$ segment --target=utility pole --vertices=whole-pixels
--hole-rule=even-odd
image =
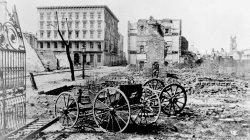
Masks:
[[[83,42],[82,51],[82,58],[83,56],[82,62],[82,66],[83,64],[82,69],[82,78],[85,79],[85,61],[86,61],[84,57],[84,53],[86,48],[86,46],[85,42]]]

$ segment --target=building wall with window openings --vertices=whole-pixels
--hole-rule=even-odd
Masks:
[[[145,64],[151,61],[149,56],[161,57],[161,61],[165,63],[165,64],[170,63],[180,62],[181,37],[182,29],[182,21],[179,19],[153,19],[153,17],[150,17],[150,19],[140,19],[136,22],[133,23],[129,22],[128,23],[128,63],[131,64],[139,65],[141,63]],[[150,33],[150,25],[153,20],[155,24],[156,23],[159,24],[162,32],[162,37],[164,41],[163,45],[159,45],[161,51],[156,51],[155,50],[156,54],[152,54],[150,51],[155,49],[154,47],[150,46],[150,41],[152,33],[151,31]],[[161,52],[164,52],[164,57],[158,54]],[[154,42],[157,44],[161,42],[161,40]],[[155,32],[157,31],[156,29]]]
[[[118,29],[118,24],[119,20],[117,18],[107,6],[47,6],[45,7],[39,7],[37,8],[39,15],[39,24],[37,33],[38,35],[38,44],[36,49],[39,51],[52,51],[56,53],[65,53],[65,46],[64,46],[57,30],[58,25],[63,37],[66,40],[70,39],[71,45],[72,43],[70,50],[72,59],[77,58],[80,60],[72,60],[75,62],[82,63],[83,59],[83,47],[84,49],[84,54],[86,57],[86,62],[90,62],[90,65],[96,66],[109,65],[109,66],[114,64],[110,61],[118,57],[118,52],[117,52],[119,36]],[[56,11],[58,15],[58,21],[57,23]],[[77,55],[81,57],[73,57],[77,54]]]

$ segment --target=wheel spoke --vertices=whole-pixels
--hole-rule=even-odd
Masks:
[[[116,117],[114,117],[115,120],[118,125],[119,129],[120,131],[121,129],[121,127],[118,120],[117,121]],[[125,122],[125,124],[126,124],[126,123]]]
[[[96,112],[97,117],[98,116],[106,114],[110,111],[109,110],[105,110],[105,111],[97,114]]]
[[[170,97],[170,94],[167,92],[164,92],[163,91],[162,98],[165,98],[170,99],[171,95]],[[168,94],[168,96],[167,98],[166,93]]]
[[[124,122],[125,125],[126,123],[126,121],[121,117],[119,117],[121,116],[116,114],[117,117]]]
[[[178,87],[177,85],[176,88],[174,95],[176,94]]]
[[[114,109],[119,109],[125,106],[129,106],[126,104],[121,106],[120,106]]]
[[[169,104],[164,106],[163,109],[163,110],[167,110],[165,109],[169,110],[169,108],[170,102]]]
[[[176,112],[175,108],[175,104],[174,103],[172,104],[174,112]]]
[[[135,111],[136,116],[134,120],[135,122],[136,120],[142,111],[140,108],[138,115]]]
[[[182,96],[178,96],[180,97],[174,97],[177,99],[186,98]]]
[[[62,124],[64,124],[65,119],[65,115],[63,113],[63,120]]]
[[[175,104],[180,110],[181,108],[176,102]]]
[[[68,94],[68,98],[66,106],[68,109],[70,97],[70,94]]]
[[[71,119],[70,115],[68,115],[70,119],[70,120],[72,123],[73,125],[74,123],[74,122],[72,118]]]
[[[172,94],[168,92],[170,90],[166,90],[166,91],[170,98],[171,96],[172,98]]]
[[[106,129],[106,131],[109,125],[110,120],[110,116],[111,117],[109,113],[108,117],[109,115],[108,121],[108,125],[107,123]]]
[[[75,115],[75,114],[70,112],[69,114],[74,115],[72,116],[77,117],[77,115]]]
[[[177,92],[174,96],[175,97],[179,96],[182,92],[183,94],[182,90],[181,92]]]
[[[109,99],[111,105],[111,102],[112,104],[110,96],[109,89],[107,89],[107,95]]]
[[[97,98],[96,100],[101,103],[107,108],[109,108],[109,106],[105,103],[101,101]]]
[[[64,100],[64,104],[66,108],[67,107],[65,99],[65,95],[63,95]]]
[[[182,103],[180,104],[184,104],[184,103],[177,100],[177,102]]]
[[[112,113],[111,116],[111,131],[114,132],[113,129],[114,131],[114,119]]]

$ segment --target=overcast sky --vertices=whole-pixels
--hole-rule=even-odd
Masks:
[[[250,0],[6,0],[11,5],[16,4],[21,27],[23,31],[28,31],[34,33],[37,31],[38,15],[36,8],[38,6],[54,6],[58,5],[62,6],[79,5],[107,5],[119,19],[119,30],[124,36],[124,44],[127,49],[127,27],[128,21],[135,22],[139,19],[149,19],[150,15],[156,19],[167,18],[182,19],[182,35],[186,37],[190,45],[194,45],[200,52],[205,53],[206,51],[210,54],[212,47],[219,51],[222,47],[228,52],[230,45],[230,35],[236,35],[237,37],[238,50],[246,49],[250,49]]]

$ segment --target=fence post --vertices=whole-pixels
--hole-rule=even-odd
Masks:
[[[33,73],[30,73],[30,79],[33,90],[38,90],[34,77]]]

